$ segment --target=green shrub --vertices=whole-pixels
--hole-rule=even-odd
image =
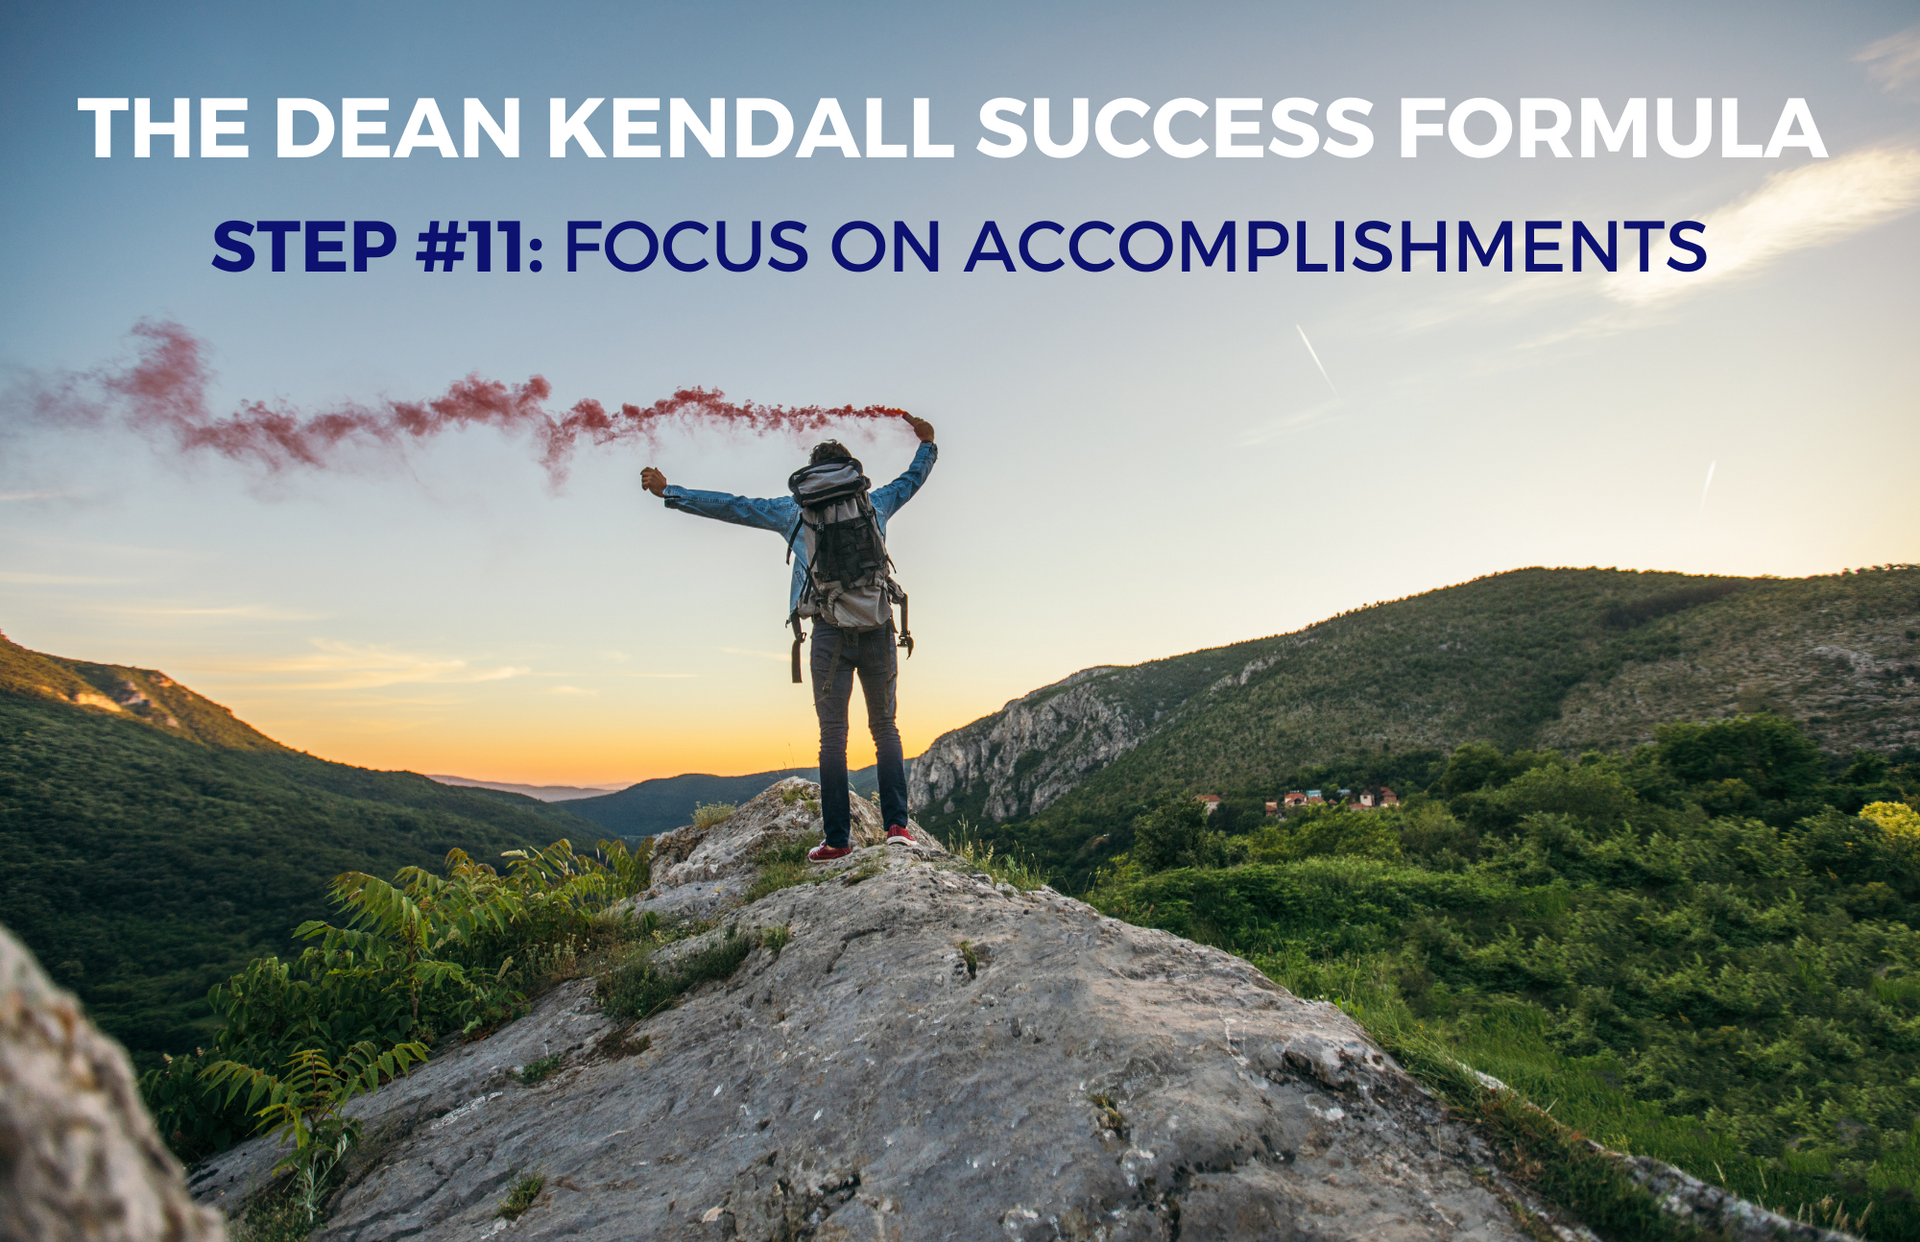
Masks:
[[[696,803],[693,815],[693,827],[706,829],[724,822],[736,812],[737,805],[725,803],[702,804]]]
[[[562,1063],[562,1058],[557,1055],[550,1055],[527,1062],[515,1075],[522,1084],[529,1086],[536,1085],[558,1071]]]
[[[1356,811],[1333,806],[1312,808],[1289,817],[1284,823],[1264,826],[1246,840],[1249,859],[1258,862],[1282,862],[1322,856],[1345,856],[1369,858],[1392,862],[1402,858],[1402,844],[1399,815],[1385,810]]]
[[[262,1130],[294,1148],[273,1169],[274,1174],[291,1174],[291,1198],[311,1226],[320,1223],[320,1207],[346,1155],[358,1144],[361,1133],[359,1120],[345,1116],[344,1107],[354,1097],[374,1091],[383,1080],[404,1076],[413,1064],[426,1061],[427,1049],[419,1043],[401,1043],[382,1053],[372,1042],[361,1041],[336,1060],[316,1049],[303,1049],[287,1059],[282,1075],[275,1075],[232,1061],[219,1061],[205,1068],[201,1077],[212,1091],[225,1086],[229,1104],[246,1095],[245,1109],[260,1119]]]
[[[521,1178],[514,1183],[508,1195],[501,1203],[495,1217],[514,1221],[533,1205],[544,1190],[546,1179],[543,1174],[535,1173]]]
[[[508,850],[506,875],[453,849],[442,876],[418,867],[403,868],[391,883],[360,872],[343,873],[330,886],[340,924],[312,920],[295,929],[297,937],[318,942],[292,961],[262,957],[209,992],[209,1002],[222,1024],[213,1042],[218,1059],[268,1076],[299,1052],[338,1061],[362,1044],[384,1047],[434,1040],[441,1032],[481,1032],[520,1012],[528,992],[543,983],[559,962],[611,933],[601,917],[609,906],[646,884],[647,851],[630,852],[623,843],[602,841],[595,855],[578,854],[563,839],[542,850]],[[182,1159],[194,1160],[251,1134],[257,1123],[229,1097],[210,1092],[196,1070],[200,1060],[177,1058],[142,1077],[142,1091],[162,1132]]]
[[[644,1019],[672,1005],[681,995],[702,983],[731,978],[754,947],[754,939],[739,934],[736,926],[728,926],[725,935],[711,945],[681,957],[667,967],[656,966],[651,950],[643,950],[602,977],[597,989],[605,1012],[617,1017]]]
[[[1203,806],[1191,795],[1181,792],[1173,792],[1164,795],[1134,822],[1132,857],[1149,871],[1158,871],[1176,867],[1200,865],[1204,862],[1203,850],[1206,834],[1206,814]]]

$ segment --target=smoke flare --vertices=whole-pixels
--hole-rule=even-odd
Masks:
[[[207,345],[176,322],[143,320],[133,328],[139,355],[125,368],[106,367],[30,388],[26,404],[44,420],[95,423],[119,414],[134,428],[171,437],[183,452],[212,451],[233,460],[257,464],[274,473],[298,467],[321,469],[331,465],[345,445],[368,445],[397,450],[448,431],[482,426],[531,435],[552,485],[563,483],[580,442],[601,445],[641,441],[654,448],[668,428],[713,425],[754,435],[815,433],[843,420],[904,419],[906,411],[886,406],[787,406],[732,402],[718,389],[687,387],[645,406],[627,403],[612,411],[595,399],[583,399],[558,414],[547,409],[553,386],[541,375],[512,385],[470,374],[433,400],[349,402],[310,414],[288,405],[246,400],[231,414],[215,415],[206,396],[213,374],[206,361]]]

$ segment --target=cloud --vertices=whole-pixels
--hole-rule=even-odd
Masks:
[[[1752,193],[1704,216],[1705,232],[1699,238],[1710,255],[1705,268],[1693,273],[1678,272],[1666,266],[1666,256],[1677,253],[1664,246],[1654,248],[1648,273],[1624,270],[1601,281],[1605,295],[1618,302],[1643,307],[1737,276],[1752,275],[1783,256],[1799,250],[1833,243],[1909,212],[1920,202],[1920,151],[1904,147],[1883,147],[1856,152],[1774,175]],[[1627,245],[1627,255],[1637,257],[1637,248]]]
[[[551,687],[547,693],[565,696],[597,696],[598,691],[567,685]]]
[[[725,653],[749,656],[786,662],[792,657],[790,651],[771,652],[752,649],[744,649],[724,646],[718,649]]]
[[[200,618],[225,618],[249,620],[307,621],[324,619],[327,614],[281,608],[267,605],[235,605],[207,607],[132,604],[103,606],[83,610],[94,613],[133,616],[154,619],[181,617]],[[92,580],[102,582],[110,580]]]
[[[316,654],[249,666],[254,672],[309,674],[319,677],[281,688],[306,689],[361,690],[403,684],[466,684],[506,680],[531,673],[531,668],[515,666],[484,667],[459,658],[403,652],[385,646],[363,645],[315,639]]]
[[[68,498],[70,493],[59,490],[39,490],[31,491],[0,492],[0,502],[25,502]]]
[[[1888,90],[1895,90],[1920,78],[1920,26],[1915,26],[1869,45],[1851,59],[1866,66],[1867,75]]]
[[[0,583],[19,585],[117,585],[124,584],[137,580],[124,578],[85,577],[0,571]]]

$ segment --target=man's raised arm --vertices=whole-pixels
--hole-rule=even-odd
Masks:
[[[644,489],[663,499],[668,508],[735,524],[788,534],[794,522],[797,507],[790,498],[750,498],[727,493],[699,491],[668,484],[663,473],[651,466],[642,470],[641,482]]]
[[[921,446],[906,471],[893,481],[873,492],[871,498],[875,509],[883,519],[889,517],[908,501],[925,482],[938,455],[937,447],[934,442],[934,428],[929,422],[911,415],[904,415],[921,441]]]

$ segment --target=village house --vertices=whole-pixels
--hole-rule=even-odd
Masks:
[[[1213,794],[1200,794],[1195,797],[1205,807],[1205,813],[1210,816],[1217,810],[1221,802],[1221,796]]]

